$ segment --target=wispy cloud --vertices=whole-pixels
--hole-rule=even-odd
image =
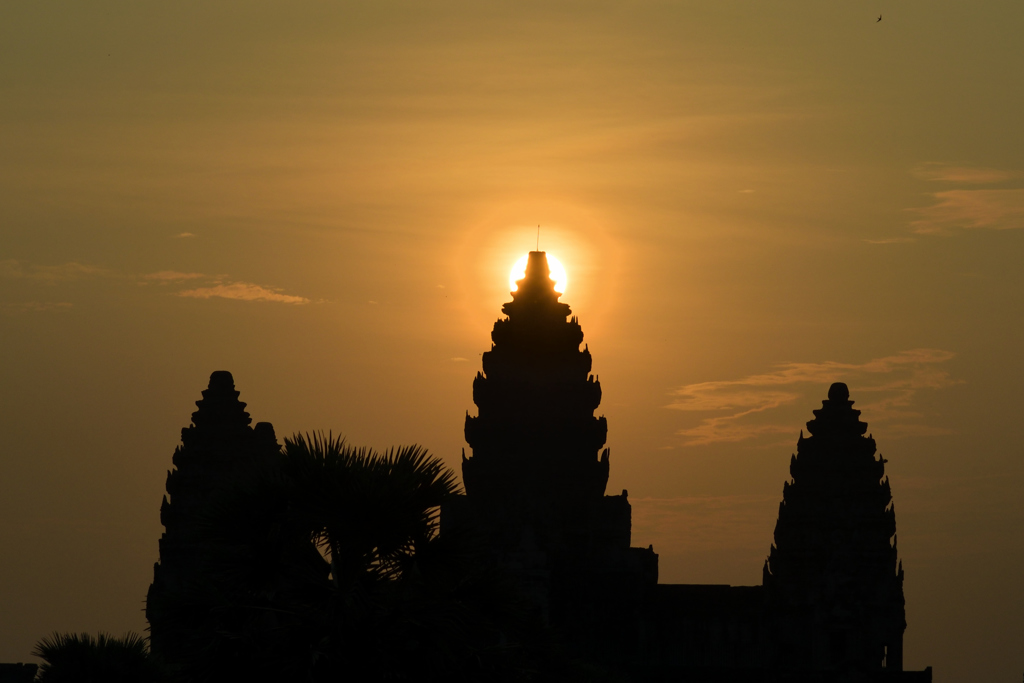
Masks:
[[[757,437],[793,432],[792,422],[780,423],[760,415],[793,403],[814,400],[808,394],[812,387],[817,391],[835,381],[860,381],[853,386],[856,394],[873,394],[877,399],[866,406],[875,421],[919,419],[920,415],[909,410],[915,396],[922,389],[939,389],[956,383],[941,366],[953,358],[954,353],[936,349],[915,349],[857,364],[832,361],[818,362],[791,362],[778,365],[774,371],[747,376],[743,379],[697,383],[677,388],[672,392],[673,400],[667,407],[684,412],[724,413],[703,418],[698,424],[678,431],[688,445],[743,441]],[[916,428],[920,434],[924,425],[903,425],[904,436]]]
[[[7,303],[0,303],[0,312],[9,313],[43,312],[50,311],[65,311],[71,308],[72,304],[68,302],[47,302],[29,301],[31,302]]]
[[[175,293],[181,297],[201,299],[220,298],[247,301],[256,301],[295,304],[309,304],[310,298],[283,293],[282,289],[263,286],[254,283],[224,281],[224,275],[211,276],[201,273],[166,270],[140,276],[142,282],[154,282],[164,285],[174,285],[196,280],[206,279],[212,282],[207,286],[195,287]]]
[[[909,208],[918,218],[911,221],[911,228],[918,234],[947,234],[956,229],[991,229],[1000,230],[1024,228],[1024,188],[1004,186],[1010,181],[1021,178],[1023,174],[1017,171],[929,162],[918,165],[914,170],[914,175],[927,181],[970,186],[1003,184],[1003,187],[980,188],[976,187],[944,189],[930,194],[934,201],[930,206]]]
[[[916,242],[916,239],[912,237],[894,237],[890,238],[886,238],[874,240],[870,239],[864,239],[866,243],[879,245],[896,244],[903,244]]]
[[[196,236],[193,233],[189,232],[183,232],[176,235],[174,236],[177,238],[188,238]]]
[[[195,288],[178,292],[178,296],[203,299],[220,298],[248,301],[263,301],[293,304],[309,304],[310,300],[304,297],[285,294],[279,289],[273,289],[252,283],[240,282],[232,282],[230,283],[219,283],[212,286]]]
[[[28,280],[50,285],[92,277],[112,278],[144,285],[153,283],[169,286],[183,286],[201,284],[195,281],[206,280],[207,286],[200,286],[176,292],[177,296],[200,299],[221,298],[248,301],[260,301],[293,304],[306,304],[311,302],[309,298],[285,293],[281,288],[269,287],[249,282],[231,281],[225,276],[173,270],[165,270],[142,274],[125,273],[95,266],[72,262],[59,265],[45,266],[26,264],[13,259],[0,260],[0,279],[13,279]],[[12,304],[12,306],[25,306],[24,310],[35,310],[31,306],[50,306],[50,304]],[[60,307],[65,304],[53,304]]]
[[[44,266],[23,264],[17,260],[10,259],[0,261],[0,277],[11,279],[22,279],[33,280],[50,284],[79,279],[84,277],[113,275],[112,271],[99,267],[73,262],[58,265]]]
[[[165,283],[171,283],[204,278],[208,276],[201,273],[196,273],[182,272],[170,270],[166,270],[148,274],[141,276],[142,280],[155,281]]]
[[[917,177],[928,181],[964,184],[992,184],[1006,181],[1021,177],[1020,172],[981,167],[976,167],[936,162],[924,162],[915,167],[913,174]]]
[[[911,209],[921,217],[911,223],[914,231],[920,234],[937,234],[946,233],[955,228],[976,229],[1024,229],[1024,189],[957,189],[933,193],[936,203],[930,206]]]
[[[745,412],[739,414],[709,418],[703,420],[696,426],[676,431],[678,435],[685,437],[684,445],[694,446],[715,443],[744,441],[758,437],[782,434],[791,434],[795,431],[793,425],[779,424],[754,425],[744,424],[737,421],[751,413]]]

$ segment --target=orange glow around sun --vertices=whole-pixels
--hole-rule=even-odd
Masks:
[[[560,294],[564,294],[567,283],[567,277],[566,272],[559,260],[550,254],[546,254],[550,272],[550,278],[555,282],[554,289]],[[515,292],[518,288],[516,282],[525,276],[525,271],[529,256],[525,255],[517,261],[510,272],[510,291]]]

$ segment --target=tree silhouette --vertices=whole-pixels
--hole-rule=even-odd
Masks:
[[[348,446],[343,439],[320,433],[286,439],[281,459],[252,469],[206,509],[199,528],[211,555],[205,559],[206,575],[167,594],[162,605],[164,637],[175,640],[180,677],[193,681],[254,677],[301,681],[333,680],[346,675],[357,680],[523,680],[535,666],[523,660],[524,644],[531,653],[541,652],[542,631],[519,606],[517,594],[470,538],[437,533],[439,505],[457,491],[453,472],[417,445],[380,453]]]
[[[102,632],[95,637],[88,634],[65,634],[55,633],[37,643],[32,655],[43,659],[36,681],[43,683],[157,683],[167,680],[166,673],[150,653],[144,638],[136,633],[129,633],[119,639]]]

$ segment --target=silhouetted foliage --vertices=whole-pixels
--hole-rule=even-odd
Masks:
[[[94,637],[88,634],[65,634],[55,633],[37,644],[32,654],[43,659],[37,679],[41,683],[158,683],[167,680],[167,676],[155,658],[151,655],[144,638],[134,632],[118,638],[102,633]]]
[[[453,473],[417,445],[381,453],[351,447],[331,435],[315,434],[288,439],[279,462],[252,470],[208,508],[200,529],[212,550],[206,559],[207,577],[170,594],[162,607],[166,635],[178,642],[180,675],[194,681],[274,675],[281,680],[318,681],[348,676],[358,680],[521,680],[532,668],[521,663],[524,638],[542,633],[518,607],[516,593],[467,537],[437,535],[438,506],[457,490]]]

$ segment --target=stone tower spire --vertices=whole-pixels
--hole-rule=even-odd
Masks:
[[[218,495],[245,471],[266,463],[280,454],[280,448],[271,423],[261,422],[250,428],[251,419],[235,388],[231,372],[218,371],[211,374],[208,387],[196,403],[198,410],[192,413],[192,425],[182,429],[180,446],[176,448],[172,460],[174,469],[169,471],[160,515],[165,531],[159,542],[159,559],[154,568],[154,579],[147,596],[146,615],[150,625],[151,641],[154,651],[166,655],[177,639],[164,637],[170,628],[182,628],[183,624],[164,618],[169,604],[173,605],[182,591],[210,582],[203,569],[212,550],[201,532],[210,504],[216,502]]]
[[[801,436],[790,466],[792,481],[784,484],[773,546],[764,568],[764,586],[777,623],[773,631],[778,641],[776,651],[801,668],[877,670],[883,668],[902,670],[902,642],[905,625],[902,566],[897,560],[895,515],[889,482],[884,473],[885,458],[875,457],[876,445],[852,404],[846,384],[836,383],[829,388],[828,398],[807,424],[809,438]]]
[[[568,631],[580,652],[637,647],[638,629],[623,637],[618,629],[634,627],[641,597],[657,580],[657,556],[651,548],[630,548],[631,510],[626,494],[604,496],[609,473],[606,419],[594,414],[601,400],[601,386],[591,372],[592,360],[578,322],[555,289],[544,251],[530,252],[525,275],[502,310],[505,316],[494,324],[491,349],[483,354],[482,369],[473,382],[473,396],[479,415],[466,417],[465,435],[473,454],[463,458],[464,496],[453,497],[442,509],[442,534],[470,531],[485,542],[498,564],[513,576],[526,599],[542,614]]]
[[[607,436],[606,418],[593,415],[601,400],[601,385],[591,373],[592,359],[588,348],[580,349],[584,333],[567,305],[558,301],[560,294],[554,289],[545,252],[530,252],[524,278],[518,281],[513,300],[502,307],[506,318],[496,321],[492,333],[493,348],[483,354],[483,369],[473,382],[473,396],[480,415],[466,417],[465,435],[473,456],[463,461],[463,477],[468,496],[503,504],[540,498],[551,503],[581,505],[603,497],[609,470],[607,449],[597,458]]]

